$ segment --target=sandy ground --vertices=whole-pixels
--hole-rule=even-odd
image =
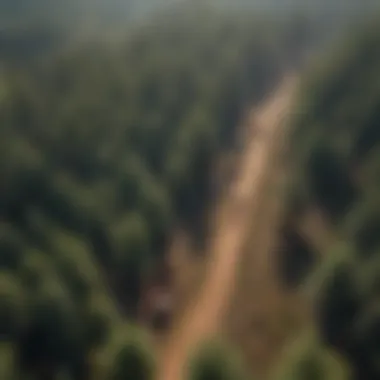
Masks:
[[[259,193],[264,190],[265,175],[275,133],[279,128],[288,108],[295,82],[294,77],[287,77],[284,81],[266,102],[253,111],[249,121],[250,131],[238,170],[238,174],[226,196],[221,202],[220,207],[215,214],[213,233],[210,239],[208,252],[209,262],[205,279],[198,297],[189,305],[178,324],[174,325],[159,359],[158,380],[178,380],[185,379],[185,370],[188,359],[199,343],[206,339],[214,336],[220,329],[224,314],[228,308],[230,299],[234,291],[239,260],[252,225],[252,211],[259,199]]]

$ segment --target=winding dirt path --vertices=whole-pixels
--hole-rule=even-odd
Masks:
[[[281,127],[281,123],[290,104],[292,92],[295,84],[295,78],[290,76],[285,78],[283,82],[268,100],[251,113],[256,115],[248,120],[249,125],[248,136],[238,169],[238,174],[235,181],[220,204],[219,208],[215,214],[214,233],[210,239],[208,256],[209,260],[206,277],[198,298],[188,308],[179,324],[174,326],[168,337],[167,343],[162,352],[162,357],[159,361],[157,380],[184,380],[187,361],[200,342],[215,335],[219,330],[221,322],[226,311],[233,293],[238,263],[251,225],[253,207],[259,198],[257,195],[263,188],[267,162],[271,153],[273,136],[276,130]]]

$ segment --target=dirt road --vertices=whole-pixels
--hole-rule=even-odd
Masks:
[[[199,343],[217,333],[223,316],[234,288],[237,265],[251,225],[252,209],[258,193],[262,190],[267,161],[271,151],[273,134],[280,125],[288,108],[295,82],[294,77],[287,77],[270,99],[254,111],[249,126],[251,131],[242,156],[235,183],[231,186],[215,215],[214,233],[210,240],[208,256],[210,261],[206,278],[199,296],[194,304],[190,305],[179,324],[175,326],[168,338],[167,345],[162,352],[163,356],[159,361],[158,380],[186,380],[185,372],[187,360]]]

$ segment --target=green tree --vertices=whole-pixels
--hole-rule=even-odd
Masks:
[[[320,343],[314,333],[308,333],[296,339],[296,342],[290,345],[285,353],[274,377],[277,380],[307,380],[305,379],[315,380],[330,379],[349,380],[351,377],[350,369],[343,358],[325,347]]]
[[[22,288],[18,282],[16,277],[6,272],[0,272],[0,323],[1,329],[0,333],[2,342],[12,343],[18,340],[22,331],[25,320],[25,301],[23,298]]]
[[[143,380],[153,380],[155,371],[155,364],[149,343],[143,335],[137,330],[130,333],[126,340],[116,352],[110,376],[111,380],[122,380],[126,379]]]
[[[57,288],[57,284],[51,283],[46,284],[50,292],[45,292],[30,301],[29,319],[27,327],[20,340],[21,360],[21,366],[23,370],[31,373],[43,379],[53,379],[56,374],[58,368],[66,368],[74,374],[77,375],[76,378],[82,378],[83,372],[80,377],[77,371],[82,372],[78,366],[82,367],[86,364],[79,358],[83,358],[83,343],[78,321],[77,317],[70,302],[59,296],[55,296],[51,294],[51,289]],[[80,361],[78,364],[78,357]]]
[[[237,355],[231,348],[220,342],[212,341],[213,342],[208,342],[199,348],[199,350],[191,359],[188,370],[188,380],[240,380],[247,379],[247,375],[240,359]]]

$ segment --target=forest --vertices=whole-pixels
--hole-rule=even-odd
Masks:
[[[311,285],[315,290],[316,328],[324,347],[331,347],[343,357],[351,367],[353,379],[375,379],[379,377],[379,369],[377,359],[379,321],[377,307],[379,269],[377,253],[379,244],[378,225],[379,218],[377,177],[379,138],[379,84],[376,78],[380,65],[378,20],[374,19],[355,33],[351,32],[339,48],[311,68],[302,85],[299,99],[301,111],[294,117],[293,134],[291,139],[294,167],[290,209],[296,214],[315,205],[323,211],[328,227],[333,231],[334,239],[320,264],[311,277]]]
[[[288,209],[293,216],[314,205],[323,210],[337,239],[320,267],[310,268],[310,280],[316,311],[315,332],[298,346],[294,357],[287,359],[278,379],[349,379],[339,373],[344,362],[356,379],[379,379],[378,361],[377,249],[380,242],[377,187],[378,130],[380,91],[377,75],[380,65],[379,32],[376,20],[335,46],[304,73],[302,63],[309,50],[328,39],[337,22],[321,28],[321,16],[292,12],[284,14],[232,11],[200,5],[174,6],[130,25],[114,44],[96,37],[77,44],[72,37],[78,32],[46,23],[51,14],[46,1],[38,1],[47,14],[41,27],[24,21],[30,5],[26,0],[1,3],[2,10],[0,40],[0,327],[0,377],[9,380],[117,380],[121,379],[148,380],[154,377],[155,361],[146,332],[135,326],[142,285],[162,262],[173,232],[178,226],[190,232],[196,244],[207,234],[207,215],[221,184],[216,182],[215,167],[221,155],[238,150],[236,129],[248,109],[271,91],[288,68],[302,69],[303,78],[299,96],[300,110],[292,121],[291,156],[293,170]],[[189,380],[247,379],[230,348],[212,344],[200,351]],[[338,364],[331,357],[339,354]],[[35,14],[42,16],[34,3]]]

